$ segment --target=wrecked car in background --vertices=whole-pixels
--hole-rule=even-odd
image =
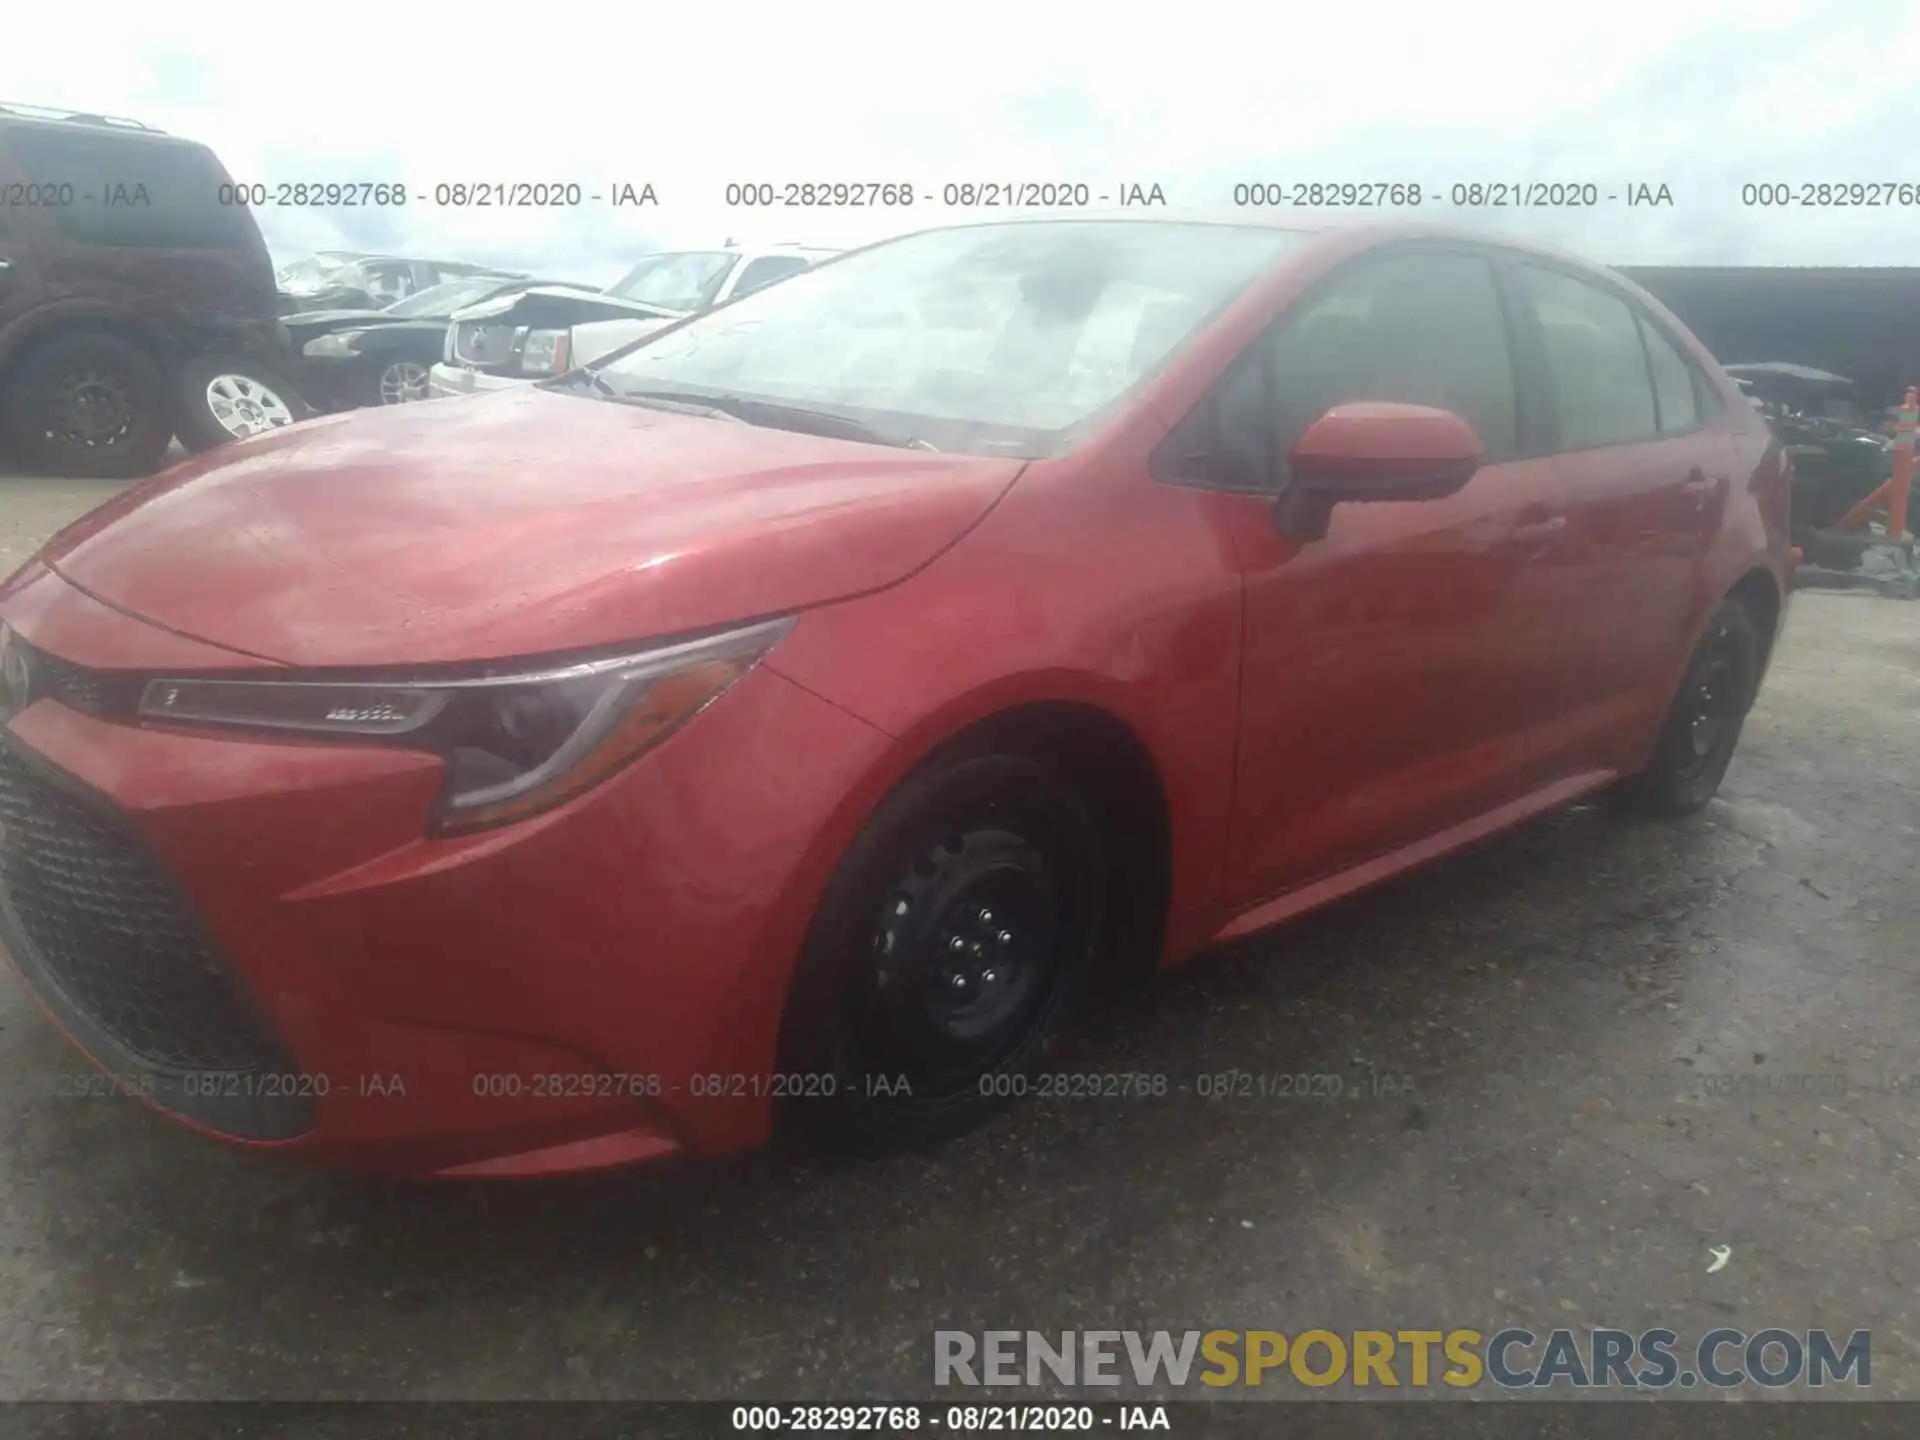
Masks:
[[[279,269],[275,276],[279,313],[285,315],[329,309],[378,310],[427,289],[455,279],[488,276],[504,279],[529,279],[526,273],[464,262],[420,259],[358,252],[328,251],[314,253]]]
[[[1783,362],[1726,364],[1723,368],[1767,420],[1793,463],[1792,528],[1797,537],[1831,526],[1892,474],[1892,441],[1871,427],[1872,421],[1860,412],[1853,380],[1811,367]]]
[[[441,397],[509,387],[555,376],[600,357],[690,315],[700,313],[806,269],[837,252],[813,247],[781,246],[758,250],[725,247],[711,251],[665,252],[645,257],[607,290],[585,295],[543,286],[466,309],[455,316],[444,337],[442,360],[430,370],[429,393]]]
[[[445,281],[378,310],[351,309],[325,310],[290,315],[283,318],[298,350],[297,379],[303,394],[320,410],[335,411],[370,405],[403,403],[427,398],[429,369],[442,358],[447,328],[454,315],[466,307],[547,285],[592,294],[593,288],[561,281],[476,276]]]

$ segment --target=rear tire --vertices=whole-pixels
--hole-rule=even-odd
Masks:
[[[364,391],[362,403],[367,406],[385,406],[416,402],[431,398],[428,386],[429,364],[402,356],[389,360],[372,370]]]
[[[177,387],[179,439],[188,450],[198,453],[239,438],[308,419],[315,413],[283,377],[258,361],[227,354],[213,354],[194,359],[181,367]]]
[[[173,436],[165,373],[157,362],[134,343],[111,334],[82,331],[56,336],[31,347],[11,368],[4,381],[6,434],[20,462],[30,470],[78,478],[139,478],[156,471]]]
[[[1670,819],[1700,811],[1715,795],[1730,763],[1758,685],[1759,636],[1748,608],[1737,599],[1724,599],[1710,619],[1673,700],[1648,767],[1619,785],[1619,799],[1634,813]]]
[[[1060,1019],[1082,987],[1100,936],[1106,897],[1104,856],[1094,815],[1078,793],[1044,765],[1024,756],[988,753],[940,761],[904,782],[879,808],[842,860],[809,930],[783,1026],[782,1071],[790,1094],[784,1119],[816,1145],[845,1153],[881,1154],[919,1147],[970,1130],[1023,1093]]]

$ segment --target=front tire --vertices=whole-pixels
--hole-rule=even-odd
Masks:
[[[1084,799],[1054,772],[1028,757],[990,753],[939,761],[903,783],[881,806],[846,853],[809,930],[783,1028],[782,1070],[799,1081],[786,1118],[812,1142],[842,1152],[876,1154],[914,1148],[968,1131],[1026,1091],[1050,1036],[1085,981],[1101,931],[1107,890],[1100,832]]]
[[[184,447],[197,453],[228,442],[299,422],[315,413],[292,386],[274,370],[253,360],[231,355],[215,354],[197,358],[181,367],[177,389],[179,412],[177,433]]]
[[[34,346],[16,362],[5,379],[5,427],[12,447],[25,467],[62,477],[138,479],[157,469],[173,436],[164,371],[154,359],[132,342],[106,333],[78,332],[54,337]]]
[[[1745,717],[1758,690],[1760,645],[1757,629],[1746,606],[1736,599],[1726,599],[1712,615],[1671,704],[1647,769],[1621,783],[1619,796],[1630,810],[1653,817],[1672,818],[1699,812],[1714,797],[1730,764]]]

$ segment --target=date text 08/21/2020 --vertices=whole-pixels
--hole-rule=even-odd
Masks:
[[[698,198],[738,209],[897,209],[923,205],[959,209],[1169,208],[1174,202],[1159,181],[1003,180],[950,181],[930,186],[908,181],[777,181],[731,180]],[[1672,208],[1677,200],[1670,183],[1647,181],[1460,181],[1438,187],[1410,181],[1290,181],[1265,179],[1235,182],[1225,196],[1234,209],[1476,210],[1589,208],[1619,204],[1629,208]],[[462,209],[576,209],[589,205],[657,208],[663,204],[659,183],[649,178],[587,183],[569,179],[444,181],[419,187],[396,181],[229,182],[217,186],[216,204],[256,208],[394,208],[417,205]],[[1720,197],[1747,209],[1920,209],[1920,181],[1774,181],[1742,183],[1736,195]],[[146,183],[83,183],[53,180],[0,183],[0,210],[43,210],[98,205],[110,208],[151,206],[155,198]]]

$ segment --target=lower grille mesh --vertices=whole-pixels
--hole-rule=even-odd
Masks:
[[[35,951],[33,958],[66,1000],[134,1055],[157,1068],[178,1071],[290,1070],[291,1066],[173,884],[126,825],[116,823],[0,743],[0,900]]]

